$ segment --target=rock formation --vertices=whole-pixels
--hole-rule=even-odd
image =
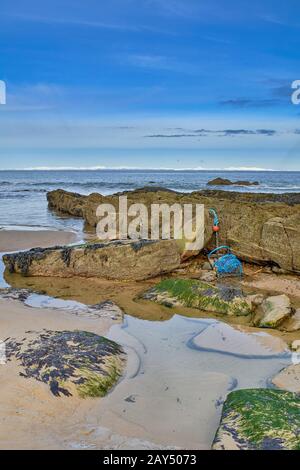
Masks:
[[[172,271],[180,266],[180,254],[175,240],[161,240],[157,241],[143,240],[137,241],[118,241],[105,243],[87,244],[65,247],[55,247],[43,249],[37,248],[29,251],[5,255],[3,259],[6,266],[11,273],[18,273],[31,276],[66,277],[78,276],[87,277],[96,277],[114,280],[142,280]]]
[[[205,243],[208,248],[214,247],[214,241],[212,231],[212,221],[209,215],[209,209],[213,207],[217,210],[220,220],[220,243],[230,245],[237,256],[246,261],[261,264],[268,264],[279,267],[288,271],[300,274],[300,194],[257,194],[207,190],[187,194],[164,190],[160,188],[152,189],[143,188],[139,190],[124,193],[128,198],[128,204],[137,203],[143,203],[149,208],[152,203],[182,203],[205,204]],[[82,216],[88,226],[95,228],[98,222],[96,212],[98,205],[103,202],[113,204],[118,211],[118,194],[105,197],[98,194],[83,196],[59,190],[48,193],[49,208],[56,210],[72,216]]]
[[[219,177],[212,180],[207,183],[208,186],[230,186],[234,185],[239,186],[256,186],[260,184],[256,181],[253,182],[249,181],[242,180],[236,181],[234,182],[228,179]]]

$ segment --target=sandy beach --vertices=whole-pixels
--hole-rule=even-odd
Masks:
[[[235,326],[236,319],[232,319],[233,324],[229,328],[225,323],[213,319],[215,315],[184,308],[176,308],[173,313],[167,308],[137,300],[137,295],[154,284],[156,280],[124,283],[90,279],[62,279],[17,277],[18,287],[44,291],[55,297],[75,300],[85,304],[101,302],[109,299],[133,316],[127,316],[124,322],[83,313],[79,315],[67,307],[59,308],[47,300],[48,309],[41,306],[46,304],[43,296],[36,296],[28,303],[36,307],[30,307],[17,300],[0,300],[1,341],[11,337],[20,340],[30,331],[39,332],[43,330],[68,331],[81,330],[107,336],[124,346],[127,354],[127,367],[119,384],[104,399],[83,399],[76,397],[53,397],[47,385],[30,378],[25,379],[19,375],[20,369],[15,359],[0,367],[1,386],[0,405],[1,412],[0,449],[159,449],[164,448],[209,449],[219,422],[223,401],[231,388],[237,383],[241,386],[258,385],[267,377],[279,371],[288,361],[279,358],[287,348],[283,334],[274,336],[267,334],[257,335],[257,329]],[[70,241],[73,233],[41,232],[28,233],[31,245],[45,243],[53,244],[58,242],[56,237]],[[19,233],[14,231],[6,242],[6,249],[17,248]],[[197,350],[199,340],[202,347],[207,341],[206,347],[215,351],[215,357]],[[199,334],[192,349],[188,346],[189,338],[196,330]],[[220,338],[213,328],[216,321],[220,332]],[[223,344],[223,337],[227,338],[225,350]],[[244,378],[245,365],[249,373]],[[244,356],[240,356],[240,349],[246,352]],[[274,359],[267,359],[272,354]]]
[[[55,245],[66,245],[75,242],[77,238],[76,234],[72,232],[53,230],[22,230],[24,229],[16,230],[8,230],[2,229],[0,232],[0,252],[10,252],[20,250],[30,249],[34,247],[40,247],[44,248]]]
[[[52,395],[46,385],[33,379],[25,379],[19,376],[19,369],[14,361],[4,365],[0,365],[1,388],[0,401],[0,413],[1,417],[0,434],[0,449],[38,449],[65,448],[64,439],[64,430],[67,426],[76,428],[78,423],[84,423],[86,414],[95,406],[94,400],[81,400],[75,397],[71,399],[62,397],[58,399]],[[40,331],[44,329],[59,331],[76,329],[93,332],[102,335],[106,333],[113,322],[109,319],[93,320],[76,316],[62,310],[37,309],[24,306],[19,301],[0,300],[1,340],[11,337],[21,339],[27,330]]]

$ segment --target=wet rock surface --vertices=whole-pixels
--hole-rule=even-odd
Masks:
[[[149,210],[152,203],[165,203],[169,204],[182,203],[205,204],[205,244],[209,249],[215,247],[211,227],[212,221],[209,215],[209,208],[213,207],[217,210],[220,220],[220,243],[231,246],[237,256],[243,260],[261,264],[269,264],[291,272],[300,273],[300,193],[272,194],[260,194],[207,190],[187,194],[168,191],[162,188],[148,190],[144,188],[139,190],[122,193],[128,197],[128,204],[137,203],[144,203]],[[87,196],[82,196],[61,190],[48,193],[49,208],[74,216],[75,215],[83,217],[88,226],[95,227],[97,223],[96,211],[99,204],[104,202],[114,205],[118,212],[119,194],[105,197],[98,194]]]
[[[103,243],[94,243],[63,247],[57,246],[45,249],[36,248],[29,251],[4,255],[3,260],[10,273],[18,273],[23,275],[36,276],[70,277],[74,276],[93,277],[115,280],[143,280],[172,271],[180,266],[180,255],[176,240],[162,240],[154,241],[150,240],[124,241],[117,241]]]
[[[295,394],[286,391],[266,389],[246,389],[233,392],[229,394],[224,405],[221,423],[216,435],[213,446],[214,450],[300,450],[300,398]]]
[[[121,376],[124,360],[124,353],[121,347],[114,342],[95,334],[83,331],[53,331],[45,330],[41,332],[28,331],[22,340],[11,338],[6,339],[6,352],[8,361],[16,360],[20,367],[20,375],[25,378],[32,378],[48,385],[52,394],[58,397],[63,396],[69,397],[77,393],[81,398],[92,397],[104,397]]]
[[[149,291],[142,295],[144,299],[154,301],[166,306],[183,306],[226,315],[248,316],[252,311],[252,305],[247,300],[242,291],[238,288],[225,285],[220,285],[216,286],[194,279],[167,279],[162,281]]]

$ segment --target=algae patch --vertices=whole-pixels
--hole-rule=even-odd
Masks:
[[[242,292],[238,289],[222,285],[216,286],[194,279],[165,279],[145,294],[143,297],[148,300],[152,300],[167,306],[183,306],[228,315],[242,316],[251,314],[251,305],[245,299]]]
[[[20,364],[22,369],[20,376],[27,378],[33,378],[48,385],[52,394],[56,396],[71,396],[76,392],[81,398],[92,397],[104,397],[117,382],[121,375],[124,362],[124,353],[121,347],[114,342],[95,334],[83,331],[51,331],[45,330],[39,333],[27,332],[27,337],[19,341],[9,338],[6,342],[6,347],[8,360],[16,359]]]
[[[238,449],[277,450],[300,450],[300,398],[295,394],[285,391],[269,389],[247,389],[233,392],[229,394],[224,405],[222,420],[213,445],[213,449],[219,449],[228,450],[234,448]]]

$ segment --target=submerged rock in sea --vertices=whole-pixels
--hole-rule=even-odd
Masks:
[[[255,186],[259,185],[259,182],[255,181],[253,182],[244,180],[232,181],[228,179],[219,177],[208,182],[207,185],[212,186],[219,186],[217,185],[226,186],[236,185],[239,186]]]
[[[84,331],[51,331],[45,330],[41,332],[26,332],[26,337],[21,340],[10,338],[6,341],[6,351],[8,362],[15,358],[21,369],[20,375],[25,378],[33,378],[48,385],[52,394],[56,396],[71,396],[75,394],[82,398],[91,397],[103,397],[114,386],[121,376],[125,358],[122,348],[114,342],[92,333]]]
[[[226,315],[230,315],[245,316],[250,314],[252,310],[252,305],[244,296],[240,289],[221,285],[216,286],[194,279],[167,279],[162,281],[143,295],[143,299],[155,301],[161,304],[169,307],[178,306],[183,306]]]
[[[155,241],[149,240],[125,241],[116,241],[104,243],[86,244],[62,247],[58,246],[44,249],[38,248],[29,251],[5,255],[3,259],[6,267],[12,273],[19,273],[23,275],[36,276],[73,277],[71,276],[94,277],[115,280],[143,280],[169,272],[179,267],[180,263],[180,253],[175,240],[161,240]]]
[[[145,205],[150,213],[152,203],[161,204],[165,203],[171,205],[175,203],[186,204],[203,204],[205,208],[205,246],[209,249],[214,247],[214,239],[211,226],[212,221],[208,211],[212,207],[217,210],[220,221],[220,243],[231,247],[240,259],[265,265],[276,266],[290,272],[300,273],[300,194],[296,193],[276,194],[263,194],[241,193],[217,190],[205,190],[187,194],[170,191],[160,188],[145,188],[121,194],[128,196],[128,205],[139,202]],[[72,216],[81,216],[89,227],[96,227],[98,220],[96,213],[99,203],[108,203],[113,205],[118,213],[120,193],[105,197],[97,193],[89,196],[82,196],[61,190],[56,190],[47,194],[49,206],[52,210],[59,211]],[[190,255],[195,255],[192,251]]]
[[[247,389],[235,391],[229,394],[224,405],[221,423],[216,435],[212,448],[216,450],[300,450],[300,398],[295,394],[286,391],[267,389]]]

